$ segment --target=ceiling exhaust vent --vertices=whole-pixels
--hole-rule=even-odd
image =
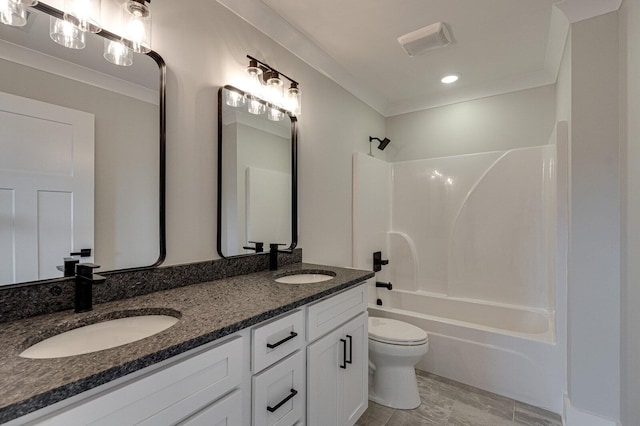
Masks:
[[[446,25],[441,22],[438,22],[404,35],[398,38],[398,41],[401,45],[411,57],[417,56],[423,54],[427,51],[448,46],[451,42],[450,36]]]

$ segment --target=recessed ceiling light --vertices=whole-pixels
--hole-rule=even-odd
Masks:
[[[442,83],[449,84],[456,82],[459,78],[459,75],[457,74],[451,74],[453,75],[448,75],[442,78],[441,81]]]

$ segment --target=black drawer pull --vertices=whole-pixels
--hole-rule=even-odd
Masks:
[[[294,389],[291,389],[291,393],[274,407],[268,406],[267,409],[270,412],[274,412],[277,410],[288,401],[294,397],[294,396],[299,392]]]
[[[289,336],[273,344],[271,344],[267,343],[267,347],[271,349],[275,348],[280,345],[294,338],[298,335],[296,332],[291,331]]]
[[[345,357],[345,363],[350,364],[352,364],[353,353],[352,336],[348,335],[345,336],[349,339],[349,358],[350,359],[346,360],[346,354]]]
[[[339,368],[346,369],[346,363],[347,365],[346,356],[346,343],[347,343],[345,339],[340,339],[341,343],[342,341],[343,351],[343,364],[338,366],[341,367]]]

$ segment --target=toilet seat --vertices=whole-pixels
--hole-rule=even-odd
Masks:
[[[369,339],[375,341],[382,343],[401,346],[411,346],[422,345],[428,342],[428,336],[426,332],[418,327],[401,321],[385,318],[373,317],[369,317],[368,322],[368,327]]]

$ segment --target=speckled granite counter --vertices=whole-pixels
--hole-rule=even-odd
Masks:
[[[4,323],[0,328],[0,424],[11,420],[189,350],[349,287],[374,276],[373,272],[299,263],[281,268],[276,272],[266,271],[187,286],[97,305],[92,312],[78,314],[66,311]],[[120,317],[154,313],[163,313],[180,317],[180,321],[169,329],[148,338],[122,346],[88,354],[65,358],[40,360],[20,358],[19,354],[30,345],[58,333],[102,320]],[[337,274],[333,279],[320,283],[297,285],[281,284],[274,281],[274,277],[295,273],[299,271],[329,271]]]

